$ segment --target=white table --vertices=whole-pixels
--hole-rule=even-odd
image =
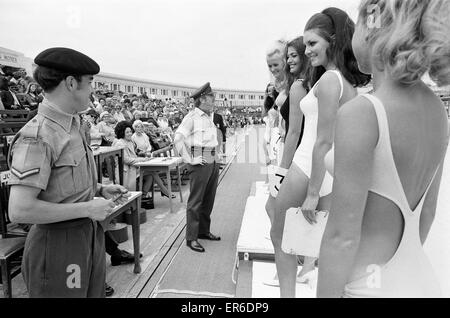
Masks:
[[[139,190],[143,191],[142,190],[143,183],[143,179],[145,172],[166,172],[167,180],[167,185],[169,194],[169,198],[170,210],[173,214],[172,195],[170,171],[176,168],[178,176],[178,184],[180,196],[180,202],[183,202],[181,184],[180,165],[183,161],[182,157],[154,157],[156,158],[151,158],[147,161],[134,164],[140,168],[139,185]]]
[[[139,261],[140,257],[140,230],[139,209],[141,204],[141,200],[142,192],[138,191],[133,192],[128,192],[129,196],[127,201],[123,204],[117,205],[107,217],[106,219],[100,222],[105,230],[111,221],[111,220],[127,210],[131,209],[132,221],[133,246],[134,250],[134,273],[140,273],[141,269]]]

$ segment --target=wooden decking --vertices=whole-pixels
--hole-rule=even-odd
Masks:
[[[141,274],[133,274],[133,264],[117,266],[111,266],[110,258],[107,254],[106,261],[106,282],[114,288],[115,292],[112,298],[128,298],[149,297],[181,245],[184,241],[184,233],[186,213],[186,202],[189,195],[189,184],[182,186],[184,203],[180,203],[179,193],[175,192],[177,198],[173,200],[174,213],[169,213],[169,202],[168,198],[162,197],[159,192],[155,192],[155,196],[154,201],[155,209],[146,211],[148,221],[140,226],[140,240],[141,252],[144,256],[141,260]],[[21,274],[16,277],[12,280],[14,298],[27,298],[28,294]],[[132,239],[131,226],[128,226],[128,232],[129,240],[121,244],[118,248],[132,252],[133,250],[133,244]],[[231,138],[227,146],[229,151],[228,160],[232,159],[236,144],[237,138]],[[224,168],[220,178],[221,181],[229,165]],[[0,291],[0,298],[4,295]]]

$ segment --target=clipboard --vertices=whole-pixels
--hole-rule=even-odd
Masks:
[[[329,211],[320,211],[316,213],[317,224],[312,225],[306,220],[300,208],[291,208],[286,212],[286,216],[281,249],[288,254],[308,256],[317,258],[319,255],[322,238],[326,227]]]

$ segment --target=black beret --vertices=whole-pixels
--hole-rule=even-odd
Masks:
[[[201,97],[201,96],[208,95],[213,95],[212,88],[211,90],[210,83],[208,82],[194,92],[190,97],[190,98],[197,99]]]
[[[99,73],[100,69],[99,65],[94,60],[82,53],[69,48],[56,47],[47,49],[37,55],[34,61],[37,65],[76,75],[94,75]]]

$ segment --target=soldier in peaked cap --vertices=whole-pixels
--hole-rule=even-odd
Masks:
[[[210,115],[213,109],[215,99],[209,83],[208,82],[190,96],[194,99],[195,109],[186,115],[176,132],[174,143],[179,153],[183,158],[185,162],[189,164],[190,174],[190,194],[187,205],[187,219],[186,242],[188,247],[197,252],[204,252],[205,250],[197,239],[202,239],[217,241],[221,238],[210,233],[211,220],[210,216],[213,208],[218,181],[219,171],[219,165],[217,155],[217,149],[218,144],[216,127],[211,119]]]
[[[104,232],[98,221],[104,220],[115,206],[113,200],[126,194],[126,188],[117,185],[105,186],[97,183],[97,175],[92,152],[80,130],[80,120],[78,113],[87,109],[92,88],[93,75],[99,73],[99,65],[86,55],[68,48],[52,48],[44,51],[35,58],[37,66],[33,77],[44,90],[45,98],[39,107],[37,115],[23,127],[15,137],[8,157],[11,171],[9,211],[11,220],[18,223],[33,224],[26,240],[22,266],[22,272],[30,297],[105,297],[105,257]],[[92,200],[96,195],[104,198]]]

